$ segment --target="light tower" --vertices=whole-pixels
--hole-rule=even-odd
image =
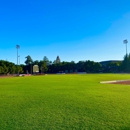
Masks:
[[[16,45],[17,53],[17,72],[19,75],[18,66],[18,56],[19,58],[18,53],[18,49],[20,49],[20,45]]]
[[[122,41],[124,42],[122,43],[126,44],[126,56],[127,54],[127,46],[128,40],[126,39]]]

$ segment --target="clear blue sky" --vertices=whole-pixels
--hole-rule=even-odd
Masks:
[[[59,55],[62,61],[70,61],[74,60],[76,62],[80,60],[91,60],[95,61],[112,60],[122,60],[125,53],[125,45],[123,45],[123,40],[127,38],[130,42],[130,0],[67,0],[1,0],[0,5],[0,59],[5,60],[11,61],[16,63],[16,44],[19,44],[21,47],[19,51],[19,54],[21,58],[21,63],[24,63],[26,55],[30,55],[33,60],[42,60],[44,56],[48,56],[49,60],[55,61],[57,55]],[[128,42],[128,52],[130,52],[130,46]]]

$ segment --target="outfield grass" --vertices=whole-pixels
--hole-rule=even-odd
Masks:
[[[84,75],[53,75],[28,77],[6,78],[1,78],[0,81],[0,130],[62,130],[108,130],[130,130],[130,85],[108,84],[100,84],[100,81],[117,80],[130,79],[130,75],[116,74],[88,74]]]

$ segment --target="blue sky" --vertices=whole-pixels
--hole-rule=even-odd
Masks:
[[[0,5],[0,59],[5,60],[11,61],[15,63],[17,62],[16,55],[16,44],[20,45],[19,54],[21,58],[21,63],[24,63],[26,55],[30,55],[33,60],[42,60],[44,56],[48,56],[49,60],[54,61],[59,54],[61,61],[72,61],[72,60],[76,62],[80,60],[92,60],[97,62],[107,60],[122,60],[125,53],[125,45],[122,44],[124,39],[130,40],[130,4],[130,0],[80,0],[16,0],[1,0]],[[128,42],[128,53],[130,50],[130,46]]]

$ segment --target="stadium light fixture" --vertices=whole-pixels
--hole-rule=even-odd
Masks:
[[[127,54],[127,46],[128,40],[126,39],[122,41],[124,42],[122,43],[126,44],[126,56]]]

